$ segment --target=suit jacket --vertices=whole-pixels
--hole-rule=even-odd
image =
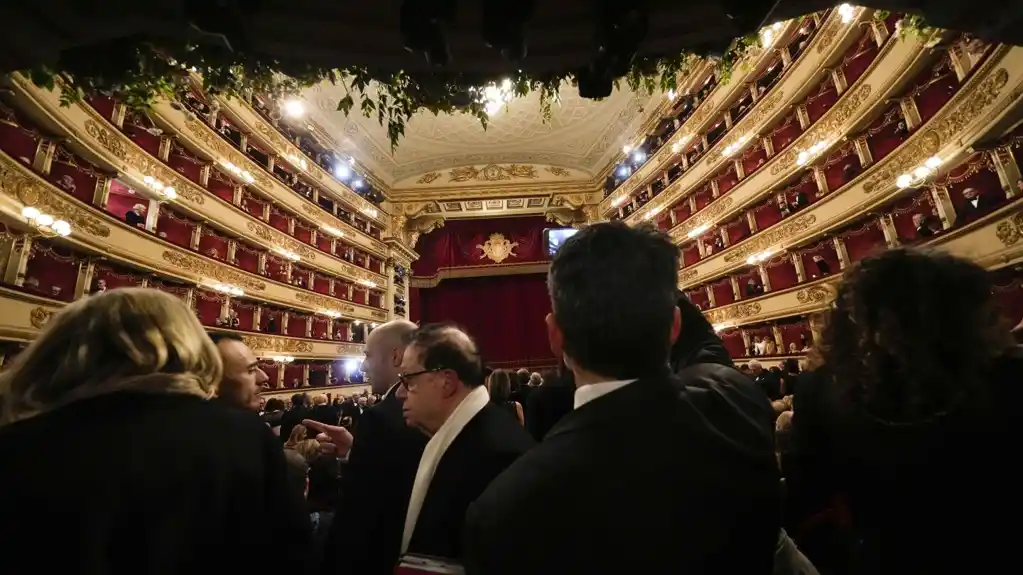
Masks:
[[[428,439],[423,433],[406,425],[402,411],[402,402],[389,392],[382,401],[367,409],[361,417],[342,483],[342,489],[333,523],[327,537],[322,571],[324,575],[391,575],[399,555],[406,511],[419,461]]]
[[[462,557],[462,532],[466,511],[470,505],[498,475],[535,444],[516,419],[511,417],[499,406],[489,403],[474,416],[453,441],[440,460],[426,494],[408,549],[410,553],[457,559]]]
[[[143,573],[159,575],[244,573],[259,574],[301,573],[311,551],[311,530],[301,493],[290,486],[282,445],[255,413],[190,396],[121,392],[78,402],[0,429],[0,456],[8,467],[0,476],[0,525],[5,534],[0,541],[6,572],[88,573],[113,575]],[[63,543],[51,553],[25,553],[25,549],[38,548],[39,533],[48,533]],[[266,554],[267,545],[273,545],[274,553]]]
[[[560,419],[573,410],[575,386],[558,382],[535,387],[529,396],[527,403],[523,405],[525,418],[525,427],[536,441],[541,441]]]
[[[470,509],[466,521],[465,564],[469,575],[668,573],[770,575],[780,526],[779,479],[774,458],[770,405],[753,383],[730,367],[708,364],[694,387],[684,387],[679,380],[668,376],[641,379],[591,401],[565,416],[538,445],[497,478]],[[529,533],[529,544],[522,546],[522,533]]]
[[[286,442],[295,426],[301,424],[302,420],[309,418],[311,409],[303,406],[293,408],[284,412],[281,418],[279,435],[281,440]],[[311,432],[306,438],[313,438],[316,434]]]

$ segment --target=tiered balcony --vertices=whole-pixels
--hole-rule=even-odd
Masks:
[[[300,288],[311,293],[278,291],[277,303],[324,309],[368,322],[387,320],[389,271],[385,263],[387,245],[373,239],[383,250],[370,253],[345,243],[334,235],[311,226],[302,220],[208,165],[197,168],[197,160],[188,150],[165,137],[129,122],[124,133],[102,123],[100,113],[87,106],[54,107],[56,95],[18,82],[23,94],[37,97],[38,107],[28,109],[44,122],[41,129],[70,135],[64,155],[78,153],[76,165],[86,165],[85,156],[106,163],[107,169],[120,169],[120,180],[83,178],[76,187],[78,200],[87,200],[112,214],[131,220],[137,229],[214,261],[210,271],[225,267]],[[164,264],[167,260],[142,243],[134,242],[125,261]],[[152,178],[174,187],[178,194],[174,202],[161,203],[148,187]],[[208,265],[191,257],[173,259],[179,263],[191,261],[193,270]],[[141,199],[145,217],[127,215]],[[263,284],[241,274],[238,280],[250,286]],[[135,260],[148,248],[149,259]],[[154,148],[163,162],[146,152]]]

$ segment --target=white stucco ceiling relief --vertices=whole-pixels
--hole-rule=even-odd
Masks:
[[[594,178],[635,134],[645,119],[665,97],[659,93],[648,95],[621,90],[600,101],[579,98],[577,88],[566,85],[560,90],[560,101],[553,103],[549,122],[543,121],[538,93],[513,99],[492,117],[486,131],[476,118],[467,114],[435,115],[427,111],[418,112],[406,125],[405,134],[392,153],[385,126],[379,124],[376,115],[367,118],[354,111],[350,117],[336,110],[337,102],[346,95],[344,86],[325,83],[306,90],[303,94],[314,120],[338,143],[339,151],[349,154],[392,188],[418,187],[420,179],[432,173],[442,174],[434,179],[437,185],[455,185],[461,182],[448,182],[450,171],[459,168],[482,170],[488,167],[529,166],[543,179],[581,180]],[[546,168],[564,169],[570,176],[548,174]],[[500,185],[516,183],[520,179],[485,180]]]

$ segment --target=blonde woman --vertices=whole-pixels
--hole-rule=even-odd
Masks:
[[[300,424],[294,426],[284,446],[287,449],[294,449],[296,445],[305,440],[306,440],[308,434],[308,430],[304,425]]]
[[[30,564],[7,566],[13,573],[35,568],[57,573],[118,573],[128,569],[141,573],[281,573],[303,563],[310,530],[301,501],[288,487],[286,466],[279,442],[254,413],[235,410],[207,400],[214,395],[223,369],[217,351],[190,310],[179,299],[155,289],[116,289],[78,301],[53,317],[40,335],[0,377],[0,501],[0,528],[5,532],[0,551],[8,559],[35,545],[39,531],[66,543],[57,553],[31,554]],[[266,555],[265,542],[273,541],[275,553]]]
[[[491,398],[491,402],[500,406],[516,417],[520,424],[524,424],[524,418],[523,409],[520,403],[511,399],[511,383],[510,372],[503,370],[495,370],[490,376],[488,380],[488,389]]]

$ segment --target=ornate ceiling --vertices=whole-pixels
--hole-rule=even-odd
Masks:
[[[345,94],[344,86],[325,83],[307,90],[303,95],[317,124],[335,141],[339,150],[350,155],[391,188],[395,199],[409,192],[418,194],[429,189],[465,187],[455,195],[463,195],[481,187],[491,188],[525,184],[592,181],[608,164],[664,99],[663,94],[645,95],[622,90],[599,102],[580,98],[576,87],[564,86],[560,93],[560,102],[553,103],[550,122],[543,122],[537,93],[513,99],[491,119],[485,131],[477,119],[466,114],[435,115],[423,110],[409,122],[397,149],[392,154],[384,126],[380,126],[375,115],[369,118],[354,113],[349,117],[335,110],[337,103]]]

